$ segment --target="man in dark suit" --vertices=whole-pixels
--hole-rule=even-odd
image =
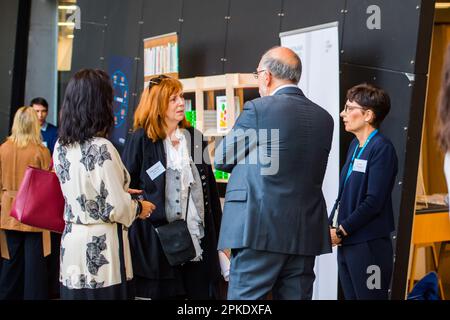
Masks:
[[[58,138],[58,128],[55,126],[47,122],[46,120],[48,113],[48,103],[43,97],[38,97],[31,100],[30,104],[37,113],[38,117],[41,127],[41,132],[43,143],[50,151],[51,154],[53,154],[54,147]]]
[[[329,113],[306,98],[297,85],[301,75],[301,60],[291,49],[276,46],[264,54],[255,73],[259,84],[260,98],[245,103],[243,111],[232,130],[218,145],[215,152],[215,168],[232,174],[227,187],[218,247],[220,251],[231,247],[231,263],[228,299],[264,299],[270,291],[274,299],[311,299],[315,277],[314,270],[315,256],[331,252],[331,247],[326,204],[321,190],[332,140],[333,120]]]

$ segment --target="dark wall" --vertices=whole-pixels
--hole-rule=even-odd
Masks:
[[[11,0],[7,1],[0,1],[0,12],[5,13],[0,20],[0,43],[2,44],[2,48],[0,51],[0,93],[0,142],[9,134],[10,120],[17,105],[21,101],[14,101],[18,98],[13,97],[13,78],[19,79],[15,75],[15,71],[20,71],[20,68],[14,68],[15,58],[15,54],[18,53],[16,49],[16,38],[18,25],[18,21],[22,21],[23,24],[27,25],[28,21],[19,20],[20,6],[20,2],[22,2],[22,7],[28,1]],[[24,80],[22,90],[24,90]],[[20,88],[16,87],[16,91]],[[18,49],[20,50],[20,45]]]
[[[407,0],[399,1],[373,0],[347,0],[341,43],[341,97],[343,105],[347,88],[362,82],[371,82],[384,88],[390,94],[392,107],[390,113],[381,127],[383,133],[391,139],[396,149],[399,162],[399,170],[393,192],[396,232],[392,237],[395,248],[395,263],[391,295],[393,299],[403,299],[405,295],[414,209],[423,115],[426,91],[429,59],[434,12],[434,1]],[[369,5],[379,5],[381,17],[381,29],[369,30],[366,25],[367,17],[366,11]],[[345,154],[346,148],[352,137],[344,132],[341,125],[341,162]]]
[[[394,142],[399,160],[399,172],[393,194],[397,229],[393,239],[396,244],[396,261],[392,291],[392,299],[403,299],[405,293],[411,231],[414,208],[416,180],[421,138],[421,131],[428,70],[428,64],[434,9],[434,0],[320,0],[168,0],[162,1],[126,0],[78,0],[82,13],[82,28],[75,33],[72,73],[82,67],[108,68],[108,62],[111,56],[127,56],[134,60],[131,90],[133,97],[130,102],[131,111],[138,101],[139,95],[143,88],[143,57],[142,40],[148,37],[178,31],[180,50],[180,78],[235,72],[251,72],[255,70],[261,55],[266,49],[279,44],[279,33],[282,32],[335,21],[339,22],[341,62],[341,103],[344,104],[345,91],[352,86],[365,81],[374,83],[384,88],[391,95],[392,109],[381,129]],[[381,29],[369,30],[366,23],[371,14],[366,13],[369,5],[378,5],[381,11]],[[341,125],[341,162],[352,137],[344,132]],[[63,83],[71,74],[65,74]]]

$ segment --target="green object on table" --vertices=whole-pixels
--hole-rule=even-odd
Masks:
[[[216,169],[214,172],[214,173],[216,180],[228,180],[230,176],[230,174]]]
[[[196,111],[185,111],[186,119],[195,129],[196,126]]]

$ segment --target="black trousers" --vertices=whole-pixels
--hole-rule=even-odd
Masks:
[[[47,258],[46,256],[48,270],[49,290],[49,299],[60,299],[60,284],[59,280],[60,262],[60,252],[61,234],[57,233],[51,232],[51,253]]]
[[[388,300],[388,292],[392,275],[393,267],[393,250],[390,238],[386,237],[350,245],[345,245],[338,247],[338,270],[339,278],[344,294],[346,300]]]
[[[10,258],[9,260],[3,259],[2,267],[0,277],[0,300],[41,300],[48,299],[48,281],[47,262],[43,255],[42,233],[25,232],[5,230]]]

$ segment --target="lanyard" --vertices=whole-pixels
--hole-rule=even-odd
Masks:
[[[363,152],[366,147],[370,141],[378,132],[377,128],[370,134],[357,156],[356,157],[356,153],[358,149],[359,144],[357,144],[353,153],[349,166],[346,177],[344,181],[344,185],[342,187],[338,196],[336,209],[334,215],[332,224],[336,227],[339,226],[337,222],[340,203],[340,200],[346,184],[353,170],[353,166],[355,159],[359,159]]]
[[[372,138],[378,133],[378,129],[376,129],[370,134],[363,146],[359,152],[357,156],[356,155],[357,149],[358,151],[358,143],[356,146],[350,163],[344,183],[342,190],[344,190],[346,184],[353,170],[354,161],[357,159],[359,159],[364,150]]]

